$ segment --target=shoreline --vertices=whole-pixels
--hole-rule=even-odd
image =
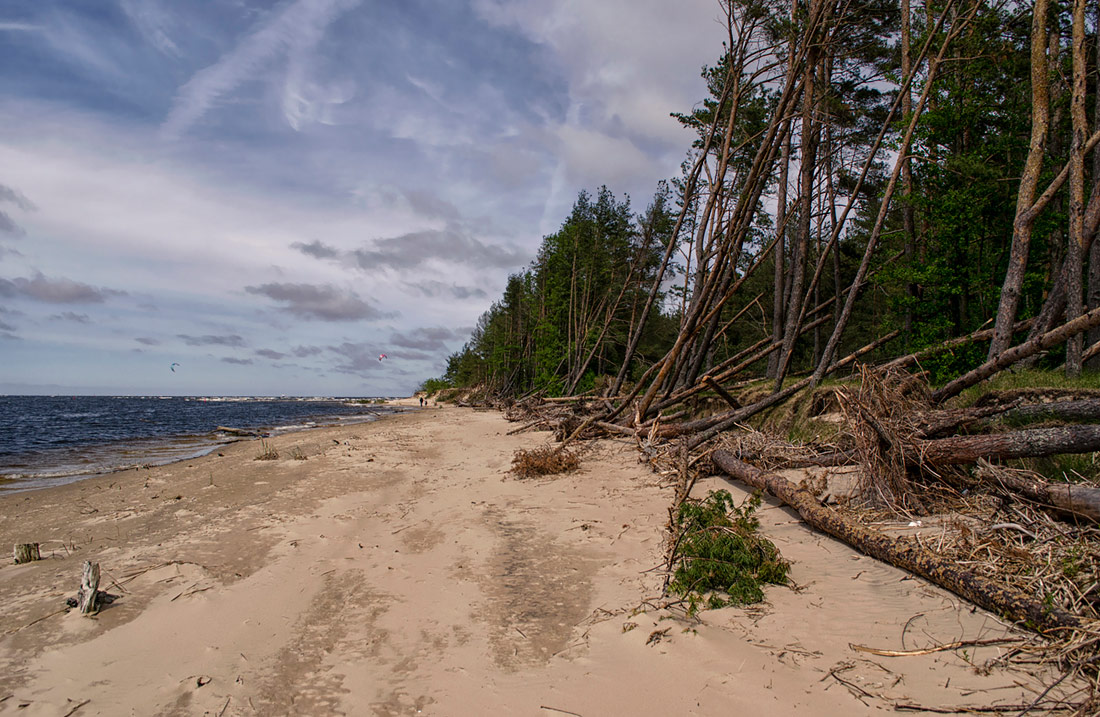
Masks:
[[[77,444],[50,450],[58,455],[69,454],[87,459],[88,455],[95,456],[86,468],[67,464],[62,456],[38,466],[27,466],[24,472],[11,471],[0,475],[0,495],[13,494],[45,489],[130,470],[163,466],[203,457],[225,446],[241,441],[326,428],[370,423],[415,408],[414,404],[403,403],[409,399],[386,399],[385,403],[363,404],[372,409],[382,409],[377,413],[349,414],[345,416],[326,414],[317,416],[325,422],[309,421],[301,424],[275,425],[262,424],[244,428],[219,426],[203,433],[182,433],[122,439],[99,443]],[[247,400],[277,401],[288,400],[279,398],[251,397]],[[316,399],[301,402],[322,402]]]
[[[547,433],[507,434],[514,426],[495,413],[447,407],[392,415],[389,420],[286,434],[270,439],[280,458],[257,461],[257,441],[231,443],[222,453],[155,468],[126,471],[40,491],[0,496],[0,543],[41,542],[44,561],[0,568],[0,714],[58,715],[83,703],[76,715],[151,714],[515,714],[717,714],[740,708],[751,713],[840,715],[869,714],[902,702],[937,706],[1029,703],[1041,690],[1039,675],[999,668],[980,675],[974,668],[1008,648],[995,645],[884,661],[848,648],[849,643],[901,649],[956,640],[1013,637],[1014,631],[949,594],[809,530],[787,510],[767,501],[759,512],[762,528],[791,562],[795,588],[769,587],[765,604],[703,612],[698,622],[659,604],[667,511],[675,489],[639,461],[633,442],[613,439],[592,443],[578,473],[521,482],[508,473],[512,452],[548,442]],[[121,597],[92,619],[64,610],[64,599],[76,592],[84,559],[101,563],[104,589]],[[712,476],[699,481],[693,494],[726,487],[741,501],[746,492]]]

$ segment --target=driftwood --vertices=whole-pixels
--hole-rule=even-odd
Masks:
[[[981,458],[994,459],[1005,459],[1046,456],[1065,453],[1085,453],[1100,451],[1100,425],[1071,425],[1049,428],[1041,428],[983,435],[959,436],[930,440],[917,440],[912,454],[905,456],[908,462],[915,464],[951,465],[973,463]]]
[[[260,433],[253,430],[222,426],[217,426],[214,431],[236,436],[247,437],[258,437]]]
[[[100,564],[84,561],[81,587],[77,599],[79,609],[81,613],[86,615],[96,612],[99,604],[98,595],[98,588],[100,580]]]
[[[822,505],[810,491],[774,473],[766,473],[739,460],[726,450],[716,450],[712,455],[712,462],[722,471],[756,489],[764,491],[796,510],[807,524],[842,541],[866,554],[924,578],[958,595],[983,608],[1043,633],[1082,627],[1083,620],[1064,610],[1047,605],[1031,596],[1009,586],[999,585],[988,579],[959,567],[955,561],[941,557],[913,542],[888,536],[861,525]]]
[[[14,544],[14,562],[18,564],[36,561],[41,559],[39,543],[27,543],[23,544]]]

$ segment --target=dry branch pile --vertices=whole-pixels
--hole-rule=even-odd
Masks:
[[[991,392],[967,407],[938,406],[922,375],[910,374],[896,364],[877,371],[861,367],[850,381],[801,393],[783,408],[788,412],[829,413],[835,429],[822,440],[798,443],[786,439],[790,421],[773,422],[785,427],[783,437],[736,423],[711,430],[720,423],[706,416],[677,422],[664,413],[644,420],[637,404],[617,422],[609,401],[544,402],[535,398],[510,406],[505,415],[523,429],[553,430],[559,445],[544,452],[557,456],[571,441],[602,435],[634,440],[646,461],[675,482],[677,504],[688,495],[701,466],[710,464],[795,508],[807,522],[866,553],[918,574],[1042,636],[1008,651],[1000,661],[1052,661],[1094,686],[1086,700],[1100,693],[1100,519],[1100,488],[1089,481],[1071,484],[1049,480],[1012,459],[1064,453],[1100,451],[1100,398],[1095,391],[1038,389]],[[839,505],[824,505],[825,486],[809,480],[798,486],[767,470],[805,466],[851,466],[860,478]],[[749,388],[720,399],[726,425],[734,402],[754,406],[778,394]],[[918,519],[929,527],[908,535],[885,534],[877,527],[885,522],[903,526]],[[672,404],[668,411],[684,415],[685,405]]]

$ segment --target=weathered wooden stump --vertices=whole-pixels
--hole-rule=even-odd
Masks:
[[[23,544],[14,544],[14,562],[18,564],[36,561],[41,559],[39,543],[27,543]]]
[[[97,611],[98,603],[98,588],[100,580],[100,564],[84,561],[81,587],[78,596],[78,606],[82,614],[90,614]]]

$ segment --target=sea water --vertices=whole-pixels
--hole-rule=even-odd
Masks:
[[[136,466],[157,465],[202,455],[238,438],[214,430],[221,426],[272,434],[326,425],[370,421],[397,409],[355,399],[323,398],[103,396],[0,396],[0,492],[22,491],[75,481],[89,476]]]

